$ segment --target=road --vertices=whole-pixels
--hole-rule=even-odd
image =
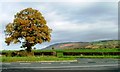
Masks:
[[[119,66],[118,61],[119,63],[118,59],[86,59],[82,58],[81,60],[80,58],[76,60],[78,61],[76,62],[19,62],[5,63],[1,63],[1,65],[2,69],[1,67],[2,72],[35,72],[39,71],[38,72],[49,70],[49,71],[53,71],[57,70],[57,72],[61,70],[63,70],[60,72],[64,72],[64,71],[66,72],[68,69],[68,72],[71,72],[75,70],[79,72],[79,70],[87,71],[91,70],[93,72],[94,69],[94,71],[105,70],[103,71],[107,72],[108,69],[110,71],[108,72],[112,71],[110,72],[120,72],[118,69],[119,69],[118,64]]]

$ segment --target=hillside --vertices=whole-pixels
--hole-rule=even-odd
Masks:
[[[56,51],[56,49],[74,49],[87,48],[91,49],[100,48],[120,48],[119,44],[118,44],[120,41],[120,40],[102,40],[102,41],[88,42],[67,42],[54,44],[49,46],[43,49],[46,50],[51,50],[53,47]]]

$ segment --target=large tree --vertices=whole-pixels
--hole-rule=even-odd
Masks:
[[[31,52],[32,48],[32,46],[33,46],[39,43],[40,45],[43,42],[49,41],[48,42],[51,40],[51,29],[47,26],[46,21],[42,15],[39,11],[31,8],[26,8],[28,9],[25,9],[17,13],[14,17],[14,19],[12,23],[9,23],[6,27],[5,33],[6,35],[5,41],[7,44],[8,46],[11,42],[15,43],[15,44],[19,42],[22,43],[22,46],[20,47],[24,48],[29,52]]]

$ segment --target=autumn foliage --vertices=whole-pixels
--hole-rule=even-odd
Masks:
[[[39,43],[40,44],[47,41],[49,42],[51,39],[51,34],[50,36],[51,30],[48,26],[47,27],[46,21],[42,15],[39,11],[31,8],[26,8],[28,9],[25,9],[17,13],[14,17],[13,23],[9,23],[6,27],[5,34],[6,32],[6,36],[5,41],[7,44],[8,45],[12,42],[16,44],[17,43],[19,42],[22,43],[22,47],[21,45],[22,48],[26,48],[27,51],[31,51],[32,47],[33,46]]]

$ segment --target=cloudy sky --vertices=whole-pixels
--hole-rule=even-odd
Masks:
[[[81,41],[83,42],[90,41],[105,40],[118,39],[118,3],[116,2],[18,2],[6,2],[4,3],[0,3],[0,12],[1,16],[0,23],[1,21],[0,28],[0,36],[1,34],[0,40],[2,49],[20,49],[21,44],[12,44],[9,46],[6,45],[4,41],[5,35],[4,33],[5,27],[8,23],[13,22],[14,16],[16,13],[26,8],[30,7],[38,10],[42,13],[45,18],[47,22],[47,25],[53,30],[52,33],[51,42],[46,42],[41,44],[37,44],[35,48],[40,49],[55,43],[66,42],[70,41],[73,42]]]

